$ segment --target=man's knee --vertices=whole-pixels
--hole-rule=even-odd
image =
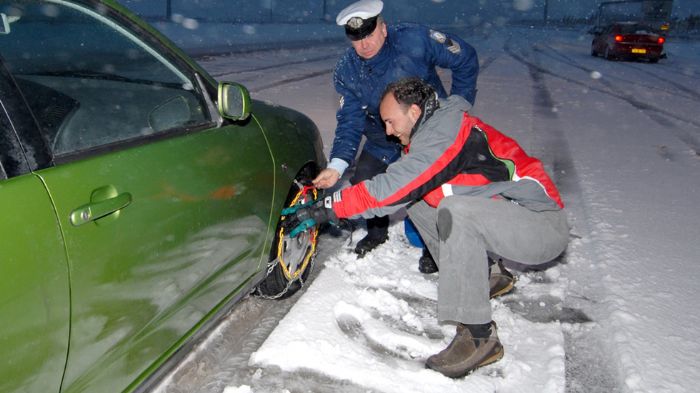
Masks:
[[[477,231],[477,224],[479,221],[480,209],[473,206],[469,203],[465,203],[464,198],[449,197],[442,200],[438,207],[438,225],[439,237],[441,241],[446,241],[453,233],[456,230],[464,234]],[[479,198],[475,200],[479,203]]]
[[[452,212],[446,208],[440,208],[438,212],[438,224],[437,222],[439,241],[445,242],[450,236],[452,232],[453,224]]]

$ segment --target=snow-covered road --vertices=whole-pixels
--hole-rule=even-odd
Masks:
[[[506,352],[504,359],[461,380],[451,380],[422,367],[425,358],[450,342],[453,327],[436,323],[436,276],[424,276],[416,270],[420,251],[407,245],[400,216],[395,217],[389,242],[359,261],[351,252],[352,242],[362,237],[362,229],[336,237],[322,235],[317,263],[320,271],[304,294],[279,302],[247,298],[192,356],[164,382],[158,392],[508,392],[691,392],[700,375],[700,341],[695,333],[700,322],[696,277],[700,276],[700,119],[700,42],[668,42],[669,57],[657,64],[608,61],[590,56],[590,37],[579,31],[509,28],[477,33],[461,33],[479,52],[481,66],[475,115],[517,139],[528,152],[542,159],[563,193],[572,227],[570,248],[563,257],[537,271],[519,271],[516,292],[491,302]],[[322,131],[327,152],[331,146],[338,98],[332,88],[331,71],[344,46],[328,44],[304,49],[257,52],[201,59],[202,65],[221,80],[234,80],[248,85],[254,97],[298,109],[311,117]]]

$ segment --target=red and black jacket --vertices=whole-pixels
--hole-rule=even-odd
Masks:
[[[408,203],[422,199],[435,208],[443,198],[453,195],[468,195],[489,198],[504,198],[534,211],[555,210],[563,208],[559,192],[539,160],[526,154],[516,141],[466,112],[470,105],[460,96],[452,96],[440,102],[440,106],[431,117],[422,120],[400,160],[390,165],[387,172],[343,190],[335,195],[333,209],[339,218],[361,215],[367,217],[390,214]]]

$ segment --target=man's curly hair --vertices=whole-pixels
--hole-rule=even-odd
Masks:
[[[409,77],[390,83],[385,90],[382,96],[382,100],[387,96],[391,94],[401,106],[404,110],[414,104],[415,104],[423,109],[425,102],[437,95],[434,89],[431,85],[416,77]]]

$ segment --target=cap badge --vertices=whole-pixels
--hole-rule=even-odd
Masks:
[[[354,29],[358,29],[361,28],[364,23],[364,21],[362,18],[358,17],[351,17],[347,23],[348,26]]]

